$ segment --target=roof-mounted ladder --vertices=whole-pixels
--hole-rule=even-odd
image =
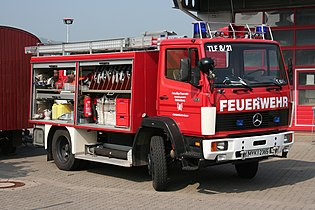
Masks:
[[[158,49],[160,40],[169,38],[168,36],[176,35],[176,32],[162,31],[156,32],[145,32],[143,37],[125,38],[112,39],[93,41],[80,42],[64,43],[59,44],[39,45],[35,46],[25,47],[25,53],[39,56],[46,55],[59,55],[82,54],[90,54],[103,52],[116,51],[144,50],[147,49]]]

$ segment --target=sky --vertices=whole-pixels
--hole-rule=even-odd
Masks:
[[[163,30],[174,31],[179,35],[184,35],[191,36],[193,19],[181,11],[173,8],[173,0],[78,0],[56,0],[52,1],[44,0],[1,0],[0,9],[0,25],[15,27],[25,30],[35,35],[40,38],[57,41],[66,41],[66,26],[63,22],[63,18],[74,18],[74,23],[70,26],[69,41],[99,40],[112,38],[131,37],[141,36],[144,31],[156,31]]]

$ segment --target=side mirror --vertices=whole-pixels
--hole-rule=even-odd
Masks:
[[[199,67],[203,73],[207,74],[207,78],[210,80],[214,80],[216,76],[215,74],[214,67],[214,60],[210,58],[206,57],[204,58],[202,58],[199,62]]]
[[[209,75],[214,69],[214,60],[210,58],[206,57],[204,58],[202,58],[199,62],[199,67],[203,73],[207,74]]]
[[[184,58],[180,60],[180,81],[188,81],[189,77],[190,67],[190,59],[188,58]]]
[[[191,69],[190,60],[189,58],[183,58],[185,59],[181,59],[180,64],[180,81],[187,82],[188,82],[194,86],[196,87],[200,87],[199,83],[200,79],[200,72],[199,68],[195,68]]]

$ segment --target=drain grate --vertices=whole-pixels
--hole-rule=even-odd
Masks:
[[[0,189],[13,188],[21,187],[25,185],[25,183],[16,181],[0,181]]]

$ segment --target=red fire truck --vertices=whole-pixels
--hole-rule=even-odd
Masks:
[[[234,163],[238,176],[245,178],[253,178],[257,173],[259,161],[275,156],[286,157],[293,142],[293,132],[288,131],[292,108],[288,78],[278,43],[272,40],[271,28],[264,25],[255,27],[229,25],[221,30],[211,30],[209,22],[195,22],[193,38],[182,37],[172,37],[170,32],[146,33],[142,37],[36,46],[26,48],[26,53],[34,53],[31,62],[32,82],[31,87],[32,91],[30,117],[30,122],[34,124],[34,144],[43,145],[48,152],[48,160],[53,160],[60,170],[77,170],[86,160],[128,167],[147,165],[155,190],[165,190],[167,186],[168,166],[174,162],[180,162],[183,170],[196,170],[202,167],[226,163]]]

